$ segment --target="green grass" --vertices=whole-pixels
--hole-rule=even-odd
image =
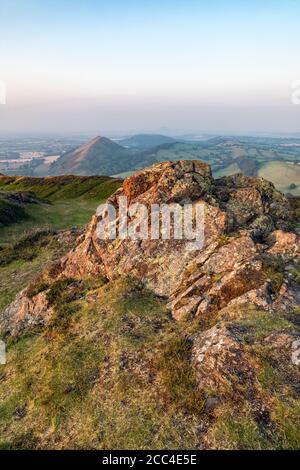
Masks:
[[[296,196],[300,196],[300,165],[295,164],[295,165],[284,162],[278,161],[274,161],[262,163],[258,172],[258,176],[262,177],[274,183],[277,189],[285,193],[293,194],[291,195]],[[288,186],[293,183],[296,185],[296,188],[292,189]]]
[[[18,177],[0,176],[0,190],[9,192],[16,191],[33,191],[38,198],[54,201],[59,201],[69,199],[76,199],[81,198],[90,200],[92,199],[101,200],[105,199],[115,190],[120,186],[122,181],[103,176],[93,176],[89,177],[77,176],[63,176],[42,178],[24,177]]]
[[[70,280],[53,288],[51,296],[56,313],[61,312],[62,305],[77,306],[64,324],[55,321],[41,334],[33,333],[8,344],[8,361],[3,370],[4,377],[1,382],[0,429],[2,444],[4,448],[139,449],[194,449],[197,444],[197,423],[204,404],[197,393],[190,364],[190,345],[185,341],[186,334],[170,317],[163,302],[129,279],[96,287],[97,283],[91,286],[88,280],[76,285]],[[80,297],[83,291],[93,293],[97,300],[90,303]],[[184,378],[182,385],[178,384],[180,376]]]
[[[283,312],[267,312],[259,309],[252,304],[237,307],[235,314],[235,320],[227,320],[227,327],[238,341],[244,344],[253,359],[252,366],[255,371],[256,379],[255,388],[251,385],[249,400],[245,396],[229,398],[220,403],[205,439],[206,445],[211,449],[243,450],[256,449],[298,449],[300,444],[300,421],[299,392],[298,388],[299,380],[297,368],[291,362],[291,352],[289,348],[280,348],[265,340],[272,335],[294,335],[300,332],[296,310],[294,315],[288,315]],[[261,399],[264,405],[263,409],[259,403]]]
[[[294,396],[287,387],[287,382],[278,371],[268,363],[261,363],[258,373],[259,386],[263,389],[262,395],[265,399],[265,407],[260,412],[255,401],[224,402],[219,408],[212,424],[208,431],[206,438],[207,445],[211,449],[234,450],[298,450],[300,443],[300,410],[298,396]]]
[[[238,333],[243,341],[248,343],[252,343],[265,337],[272,333],[277,332],[289,333],[295,329],[295,325],[290,322],[278,314],[277,316],[272,313],[257,310],[255,317],[252,315],[247,318],[235,321],[233,325],[235,328],[239,329],[240,333]]]
[[[271,448],[269,443],[265,436],[263,436],[259,428],[258,424],[253,418],[250,410],[244,410],[243,416],[235,416],[229,409],[224,409],[223,412],[215,424],[210,430],[209,435],[210,444],[213,449],[221,450],[265,450]]]
[[[22,206],[8,199],[5,195],[0,193],[0,231],[1,228],[18,221],[26,219],[28,216]]]
[[[175,322],[171,317],[164,302],[131,278],[107,283],[100,277],[78,281],[67,279],[58,281],[50,287],[42,286],[54,311],[53,319],[43,331],[33,330],[16,340],[9,340],[7,346],[7,365],[2,368],[0,395],[0,428],[2,448],[24,449],[196,449],[202,439],[198,429],[205,429],[203,445],[209,448],[224,449],[297,449],[300,443],[299,408],[297,397],[284,373],[269,356],[268,347],[260,340],[271,333],[291,331],[289,323],[280,317],[263,316],[262,312],[248,312],[238,321],[231,321],[229,325],[249,346],[255,337],[258,386],[266,400],[266,412],[259,414],[258,403],[253,396],[249,401],[244,397],[222,399],[213,413],[205,409],[206,397],[198,388],[191,362],[192,334],[199,329],[199,324]],[[243,334],[247,331],[251,336],[251,341]]]
[[[106,177],[61,177],[45,178],[11,177],[0,176],[0,190],[4,196],[24,191],[33,193],[36,197],[40,198],[37,203],[27,203],[24,207],[18,206],[20,213],[13,212],[17,217],[10,220],[10,225],[0,227],[0,311],[13,300],[16,294],[22,289],[43,269],[45,265],[60,257],[72,247],[66,246],[53,236],[53,232],[77,227],[82,228],[89,222],[97,207],[120,186],[121,181]],[[35,238],[37,234],[43,234],[39,240]],[[1,204],[0,206],[0,219],[1,217]],[[28,240],[27,246],[23,245]]]
[[[268,406],[271,410],[270,413],[265,411],[260,414],[255,409],[255,404],[252,405],[247,402],[239,403],[238,408],[235,403],[223,405],[219,408],[217,417],[210,428],[206,437],[210,449],[235,450],[298,450],[300,443],[300,413],[299,400],[291,398],[285,400],[283,395],[278,395],[275,393],[269,397]]]
[[[95,212],[97,206],[115,191],[120,185],[122,181],[104,177],[63,177],[41,178],[13,177],[0,177],[0,190],[7,192],[30,191],[34,193],[41,201],[37,204],[27,204],[24,209],[21,208],[23,216],[21,222],[0,228],[0,245],[7,244],[16,243],[19,238],[36,229],[48,229],[59,230],[74,227],[81,227],[87,223]]]
[[[38,230],[57,230],[68,229],[74,227],[82,227],[88,223],[98,206],[98,201],[80,200],[71,200],[67,201],[60,201],[50,204],[40,204],[27,206],[26,211],[28,218],[19,223],[0,228],[0,246],[10,245],[13,243],[17,243],[19,239],[24,237],[33,231]]]
[[[13,301],[17,293],[27,286],[41,271],[45,266],[58,259],[66,253],[71,248],[70,244],[66,246],[59,236],[55,236],[49,232],[49,234],[41,232],[43,234],[40,238],[38,242],[30,246],[26,245],[22,246],[22,240],[30,240],[30,236],[20,240],[14,245],[7,245],[0,253],[0,311],[4,309],[9,303]]]

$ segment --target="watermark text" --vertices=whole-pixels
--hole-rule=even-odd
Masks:
[[[6,103],[6,85],[4,81],[0,80],[0,105],[5,105]]]
[[[293,105],[300,105],[300,80],[297,80],[293,82],[292,87],[293,91],[291,97],[291,101]]]
[[[5,344],[1,339],[0,342],[0,365],[2,365],[6,364],[6,348]]]
[[[181,205],[177,203],[163,204],[152,204],[148,207],[141,203],[128,204],[127,196],[120,196],[118,202],[118,209],[112,204],[106,203],[99,206],[97,210],[98,222],[96,232],[99,239],[104,240],[126,239],[135,240],[188,240],[187,249],[194,250],[202,249],[204,244],[204,204],[202,203]]]

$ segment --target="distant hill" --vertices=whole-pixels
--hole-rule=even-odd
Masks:
[[[62,155],[57,161],[52,164],[49,171],[50,175],[115,175],[133,171],[159,161],[157,154],[161,149],[166,149],[171,148],[171,152],[168,155],[172,156],[172,146],[177,143],[174,139],[163,136],[155,135],[138,135],[122,141],[121,145],[105,137],[97,137],[75,149]],[[161,142],[159,146],[156,142]],[[128,144],[131,142],[130,148]],[[126,149],[123,145],[127,145]],[[184,157],[184,153],[180,156]]]
[[[159,134],[139,134],[120,140],[119,142],[122,146],[126,147],[139,149],[146,150],[164,144],[173,143],[177,141],[171,137],[166,136]]]
[[[263,176],[272,181],[278,189],[295,196],[300,195],[300,180],[299,176],[300,160],[300,141],[295,144],[287,144],[285,140],[257,139],[246,137],[216,137],[206,141],[178,141],[162,135],[146,134],[139,134],[116,142],[104,137],[98,137],[79,147],[62,155],[44,174],[57,175],[106,175],[110,176],[127,177],[135,171],[159,162],[185,160],[201,160],[209,163],[216,178],[240,172],[250,176]]]
[[[66,174],[81,175],[110,175],[127,171],[133,167],[135,163],[134,159],[135,153],[121,146],[107,138],[98,136],[94,139],[69,152],[62,155],[56,162],[52,164],[49,171],[50,175],[62,175]]]

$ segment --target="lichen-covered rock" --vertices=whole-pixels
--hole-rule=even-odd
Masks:
[[[217,421],[226,409],[226,415],[234,415],[236,420],[239,415],[247,416],[247,424],[252,418],[257,423],[266,435],[272,435],[276,421],[273,414],[278,406],[278,395],[282,396],[283,402],[296,401],[299,394],[300,372],[300,336],[293,324],[284,323],[282,318],[279,320],[275,313],[265,318],[263,310],[257,311],[253,310],[252,314],[241,315],[241,320],[227,321],[222,321],[206,331],[196,334],[193,339],[192,362],[199,392],[205,397],[211,422]],[[211,429],[204,437],[204,446],[211,447],[210,437]],[[271,322],[273,331],[269,334]],[[287,331],[281,331],[285,327]]]
[[[260,178],[253,178],[237,175],[213,180],[209,165],[200,161],[180,161],[176,162],[163,162],[138,172],[124,181],[123,187],[119,189],[107,200],[118,213],[121,197],[126,197],[129,204],[140,203],[149,208],[154,204],[192,204],[194,212],[198,205],[204,206],[204,246],[200,249],[190,250],[190,239],[145,239],[141,240],[123,239],[99,239],[96,229],[102,215],[94,216],[84,235],[79,238],[77,246],[51,268],[46,270],[42,277],[49,284],[61,278],[81,279],[82,277],[100,275],[109,280],[124,276],[134,277],[155,293],[166,298],[174,318],[179,320],[188,316],[216,315],[231,305],[241,305],[250,301],[269,310],[276,309],[284,303],[287,310],[294,308],[298,301],[292,281],[277,275],[275,283],[265,268],[264,256],[275,257],[289,254],[289,260],[299,251],[299,238],[293,233],[283,231],[290,223],[288,200],[268,182]],[[25,289],[14,304],[5,311],[0,324],[4,331],[9,331],[9,317],[14,324],[16,318],[48,318],[47,305],[33,307]],[[131,222],[135,220],[135,215],[131,215]],[[18,331],[17,327],[10,331]]]
[[[82,275],[82,268],[88,274],[100,272],[109,279],[124,275],[129,275],[140,279],[150,288],[159,295],[168,296],[179,282],[187,264],[196,256],[196,252],[189,249],[190,241],[173,239],[167,240],[132,240],[128,239],[102,240],[98,238],[96,230],[98,220],[95,216],[90,226],[83,242],[62,261],[62,270],[64,275],[73,276]],[[120,197],[127,197],[128,204],[141,203],[150,208],[151,204],[190,203],[195,206],[200,203],[205,205],[205,245],[207,246],[225,232],[227,221],[226,214],[219,208],[217,203],[211,204],[211,198],[213,182],[209,165],[199,161],[175,162],[165,162],[137,173],[125,181],[123,187],[107,200],[118,210]]]
[[[140,279],[157,294],[169,297],[183,284],[191,264],[202,259],[204,251],[209,248],[232,228],[248,228],[250,219],[253,231],[259,231],[260,235],[267,236],[277,223],[284,222],[288,217],[288,202],[285,197],[276,191],[273,185],[261,179],[249,178],[240,175],[213,181],[209,165],[199,161],[180,161],[175,163],[169,162],[160,163],[137,173],[125,181],[123,187],[107,200],[118,210],[120,196],[126,196],[130,204],[138,202],[149,207],[153,204],[174,203],[205,204],[205,244],[202,250],[191,252],[188,248],[189,243],[185,240],[99,240],[96,233],[97,217],[94,218],[83,242],[64,259],[62,267],[65,275],[71,276],[82,275],[82,269],[88,274],[100,272],[109,279],[124,275],[130,275]],[[223,257],[223,265],[229,264],[232,252],[250,249],[248,259],[256,248],[251,239],[252,234],[249,230],[247,247],[240,240],[228,250],[228,257],[221,251],[219,260]],[[230,271],[230,264],[223,270]]]
[[[284,232],[281,230],[276,230],[270,234],[269,239],[269,243],[273,245],[271,247],[268,251],[272,254],[278,254],[285,255],[287,254],[292,255],[296,255],[299,251],[299,237],[297,234],[289,232]]]
[[[276,228],[288,227],[289,218],[289,203],[285,196],[276,190],[273,184],[261,178],[247,177],[241,174],[224,177],[217,180],[215,192],[218,198],[221,202],[221,207],[225,209],[228,213],[230,217],[230,221],[233,227],[237,227],[244,226],[250,223],[255,226],[255,224],[260,225],[264,219],[263,225],[266,226],[264,216],[270,216],[269,225],[270,230],[274,223]]]
[[[28,290],[26,289],[19,294],[18,294],[15,300],[8,307],[0,317],[0,330],[12,336],[17,336],[22,333],[25,329],[29,329],[37,326],[41,326],[45,325],[53,313],[53,309],[48,304],[45,293],[40,293],[31,298],[28,295]]]
[[[128,197],[130,203],[137,201],[147,204],[154,203],[191,202],[212,192],[213,181],[209,165],[200,161],[180,161],[175,163],[169,162],[163,162],[136,173],[124,181],[123,190],[118,195],[123,194]]]
[[[245,344],[243,344],[235,334],[234,331],[225,325],[220,324],[203,333],[198,335],[194,340],[192,361],[196,371],[197,380],[199,387],[207,393],[213,392],[216,396],[230,396],[247,395],[250,390],[252,394],[256,387],[256,373],[255,375],[256,364]]]
[[[268,246],[262,249],[261,245],[255,243],[247,231],[242,231],[239,237],[230,237],[225,245],[215,247],[210,253],[207,249],[207,256],[201,264],[197,258],[188,266],[180,286],[174,290],[170,298],[170,305],[173,315],[177,319],[185,318],[187,315],[200,316],[205,313],[218,314],[225,308],[249,303],[270,310],[282,309],[291,311],[299,305],[300,299],[295,288],[287,283],[279,275],[276,281],[276,288],[274,292],[273,281],[269,276],[269,272],[265,269],[262,257]]]

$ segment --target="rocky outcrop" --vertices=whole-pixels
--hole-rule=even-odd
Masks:
[[[172,294],[170,303],[174,316],[178,319],[187,314],[192,314],[198,316],[204,313],[211,313],[219,311],[224,307],[232,300],[237,298],[254,289],[260,288],[267,279],[263,269],[262,261],[259,257],[259,251],[250,236],[245,231],[237,237],[229,238],[225,245],[215,247],[213,251],[208,257],[203,264],[198,260],[194,260],[188,268],[186,272],[186,276],[180,285]]]
[[[204,246],[200,249],[190,250],[190,240],[180,239],[128,239],[102,240],[97,236],[97,225],[104,214],[95,215],[85,233],[78,240],[77,246],[54,266],[45,272],[39,282],[46,285],[60,278],[80,278],[99,274],[110,280],[125,276],[137,278],[158,295],[166,299],[175,319],[208,315],[216,318],[226,308],[251,302],[267,310],[278,309],[283,302],[286,310],[294,308],[298,301],[292,278],[287,276],[281,265],[280,276],[277,272],[278,259],[293,268],[299,252],[299,239],[295,233],[290,232],[289,202],[270,182],[261,179],[236,175],[213,180],[209,165],[200,161],[161,162],[137,173],[123,182],[123,187],[118,190],[107,200],[115,209],[119,218],[120,198],[125,196],[129,205],[140,203],[149,208],[156,204],[192,204],[194,214],[197,207],[203,204],[205,217],[204,232]],[[0,322],[1,329],[17,335],[28,324],[47,320],[52,315],[45,302],[45,290],[29,300],[26,289],[4,313]],[[19,324],[9,329],[9,318],[20,319]],[[134,222],[136,214],[130,214],[130,222]],[[277,271],[272,274],[273,263]],[[117,225],[122,222],[117,217]],[[150,230],[150,218],[147,223]]]

